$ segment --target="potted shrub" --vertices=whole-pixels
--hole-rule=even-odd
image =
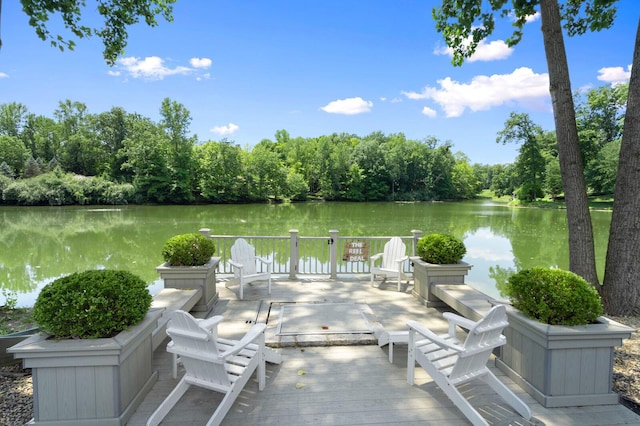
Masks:
[[[157,372],[152,371],[152,335],[162,310],[150,310],[152,298],[144,281],[130,272],[110,270],[90,270],[57,279],[42,289],[33,308],[34,317],[42,331],[7,350],[23,360],[24,368],[31,368],[33,376],[34,424],[67,424],[72,425],[125,424],[157,379]]]
[[[201,297],[192,310],[207,312],[212,308],[218,297],[216,289],[216,280],[215,271],[219,263],[219,258],[212,257],[215,251],[215,245],[212,240],[199,233],[189,233],[174,236],[166,241],[162,248],[161,253],[165,262],[156,268],[164,282],[164,288],[191,289],[201,289],[202,293]]]
[[[496,365],[545,407],[618,404],[618,396],[612,390],[614,347],[622,345],[622,340],[631,336],[632,329],[602,316],[602,304],[596,289],[582,278],[572,272],[556,269],[538,267],[519,271],[508,279],[504,292],[514,306],[507,306],[509,325],[504,333],[508,341],[501,349]]]
[[[435,233],[422,236],[416,244],[416,251],[417,257],[412,257],[411,261],[414,268],[414,284],[413,295],[424,304],[429,307],[435,307],[446,306],[443,302],[435,296],[431,290],[432,284],[464,284],[464,279],[472,265],[461,261],[466,253],[466,248],[462,240],[450,234]]]

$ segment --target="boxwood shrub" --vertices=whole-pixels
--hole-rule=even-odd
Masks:
[[[215,246],[212,240],[198,233],[189,233],[175,236],[166,241],[162,249],[162,255],[165,262],[172,266],[199,266],[208,263],[215,251]]]
[[[436,264],[456,264],[463,258],[466,253],[466,248],[463,242],[456,237],[448,234],[439,234],[429,234],[421,237],[417,244],[416,250],[419,257],[426,262]]]
[[[56,339],[83,338],[104,338],[113,336],[140,322],[145,316],[151,306],[152,298],[144,281],[130,272],[114,270],[90,270],[73,274],[57,279],[43,288],[39,294],[33,308],[34,319],[41,329],[49,333]]]
[[[522,270],[510,276],[506,285],[505,293],[510,299],[514,307],[518,309],[525,315],[544,323],[555,325],[583,325],[595,322],[603,310],[600,296],[594,287],[581,277],[574,273],[558,269],[536,267],[529,269]]]

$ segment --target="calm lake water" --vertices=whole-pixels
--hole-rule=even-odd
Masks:
[[[160,253],[165,240],[177,234],[195,232],[202,228],[211,228],[211,234],[287,236],[290,229],[298,229],[301,236],[327,236],[330,229],[337,229],[342,236],[410,236],[413,229],[431,232],[451,233],[463,239],[467,247],[467,254],[463,260],[473,265],[465,282],[491,295],[499,296],[496,286],[508,271],[535,266],[553,266],[568,269],[567,228],[565,210],[513,208],[485,201],[471,201],[454,203],[312,203],[264,205],[146,206],[89,207],[0,207],[0,305],[4,304],[6,291],[17,292],[18,306],[32,306],[41,287],[63,275],[88,269],[107,268],[130,270],[149,282],[153,294],[162,284],[154,268],[163,262]],[[611,212],[592,212],[599,274],[602,278]]]

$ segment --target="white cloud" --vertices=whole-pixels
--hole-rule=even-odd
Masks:
[[[0,72],[0,78],[8,78],[9,76],[9,75],[3,72]]]
[[[108,75],[113,76],[120,76],[121,74],[121,72],[120,71],[108,70],[107,73]]]
[[[333,101],[321,108],[324,112],[330,113],[350,115],[354,115],[362,113],[369,112],[374,102],[364,100],[360,97],[356,97],[354,98],[350,98]]]
[[[228,125],[224,126],[217,126],[210,129],[211,132],[214,133],[224,136],[226,135],[230,135],[234,133],[238,130],[239,130],[239,126],[233,123],[229,123]]]
[[[540,19],[541,19],[541,15],[539,11],[537,11],[532,15],[530,15],[526,17],[526,22],[529,23],[534,22]]]
[[[441,106],[447,117],[456,117],[461,116],[466,108],[476,111],[487,110],[493,107],[514,102],[530,107],[534,106],[538,107],[541,103],[549,98],[549,87],[548,74],[536,74],[529,68],[523,67],[515,70],[510,74],[496,74],[489,76],[482,75],[474,77],[470,83],[461,83],[453,80],[449,77],[438,81],[439,88],[426,86],[420,93],[414,92],[402,92],[407,98],[412,100],[429,99],[433,100]]]
[[[151,80],[161,80],[168,76],[177,75],[187,75],[197,73],[196,69],[207,68],[211,65],[211,60],[206,58],[192,58],[190,62],[193,68],[185,66],[170,67],[166,65],[164,59],[156,56],[150,56],[143,59],[136,57],[127,57],[119,59],[117,63],[119,70],[109,71],[109,75],[116,76],[120,75],[120,70],[124,72],[128,75],[134,78],[141,78]],[[204,78],[208,78],[208,74],[204,74]],[[197,78],[203,77],[199,75]]]
[[[598,70],[599,74],[597,78],[598,80],[607,82],[613,85],[627,82],[630,78],[632,65],[628,65],[626,72],[622,67],[605,67]]]
[[[205,69],[209,68],[212,64],[212,60],[208,58],[192,58],[190,61],[191,66],[195,68],[201,68]]]
[[[512,54],[514,49],[509,47],[503,40],[496,40],[488,43],[484,40],[479,42],[475,52],[471,57],[467,59],[468,62],[483,61],[490,61],[506,59]],[[437,55],[448,55],[449,57],[453,57],[453,49],[447,46],[434,49],[433,53]],[[466,42],[469,43],[471,39]]]
[[[435,118],[437,114],[438,113],[434,110],[430,108],[425,106],[422,111],[423,112],[421,113],[430,118]]]

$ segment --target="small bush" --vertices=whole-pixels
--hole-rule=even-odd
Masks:
[[[175,236],[166,241],[162,249],[162,258],[172,266],[199,266],[207,263],[215,251],[215,246],[212,240],[198,233],[193,233],[189,234],[184,234]]]
[[[463,258],[466,253],[466,248],[464,244],[460,239],[448,234],[430,234],[424,236],[418,241],[416,250],[421,259],[429,263],[438,264],[456,264]]]
[[[84,272],[76,273],[57,279],[42,289],[34,305],[33,312],[34,318],[41,328],[57,339],[80,338],[100,338],[111,337],[140,322],[145,316],[151,305],[152,298],[144,281],[130,272],[111,270],[90,270]]]
[[[595,288],[577,274],[563,270],[537,267],[524,270],[510,276],[505,289],[505,293],[510,299],[514,307],[518,309],[525,315],[544,323],[555,325],[583,325],[595,322],[603,310],[600,297]]]

